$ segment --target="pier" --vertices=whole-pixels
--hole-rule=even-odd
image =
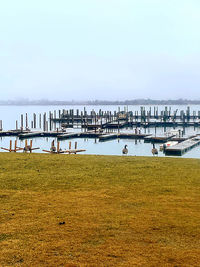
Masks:
[[[59,112],[59,117],[53,118],[53,115],[49,116],[54,123],[60,123],[64,128],[75,127],[75,126],[87,129],[88,130],[99,129],[121,129],[127,127],[140,127],[144,128],[155,127],[174,127],[172,128],[181,127],[200,127],[200,111],[197,112],[195,111],[191,113],[189,106],[185,111],[181,109],[178,113],[178,110],[172,112],[171,107],[165,107],[165,110],[158,111],[158,107],[149,107],[149,111],[145,107],[141,106],[139,111],[128,111],[128,108],[124,107],[124,111],[119,109],[114,111],[103,111],[100,109],[97,111],[92,110],[89,114],[84,107],[84,111],[74,110],[64,110]]]
[[[169,147],[168,146],[165,150],[165,154],[168,155],[175,155],[180,156],[182,155],[193,148],[199,145],[200,145],[200,136],[197,136],[197,137],[190,139],[184,141],[179,143],[176,145]]]
[[[158,107],[151,107],[147,108],[141,105],[140,110],[134,111],[128,111],[128,107],[124,107],[124,111],[120,109],[112,111],[102,111],[100,108],[98,111],[92,110],[88,113],[85,107],[83,111],[78,109],[76,110],[71,109],[65,110],[66,109],[50,112],[44,112],[44,114],[39,114],[33,113],[33,115],[23,114],[20,115],[20,119],[15,122],[15,131],[10,132],[10,134],[17,135],[20,131],[24,133],[31,130],[47,132],[51,132],[56,129],[75,128],[85,129],[85,131],[102,129],[103,130],[116,130],[120,131],[121,129],[129,127],[134,128],[140,128],[147,129],[145,128],[169,127],[173,128],[182,127],[200,127],[200,111],[195,111],[191,112],[189,107],[185,110],[178,110],[172,111],[171,107],[165,107],[164,110],[158,110]],[[6,135],[3,129],[3,123],[0,119],[0,136]]]
[[[118,138],[118,134],[106,134],[104,135],[100,135],[99,137],[99,141],[105,141]]]
[[[187,126],[195,129],[200,129],[200,111],[191,112],[189,107],[185,110],[179,110],[172,111],[171,107],[166,107],[162,110],[158,110],[158,107],[149,107],[149,108],[141,106],[139,111],[128,111],[128,107],[124,107],[124,110],[119,109],[110,111],[95,110],[87,111],[85,107],[84,110],[75,109],[63,110],[44,112],[44,114],[38,114],[34,113],[31,115],[26,113],[20,115],[20,120],[15,122],[16,129],[4,131],[2,119],[0,122],[0,137],[15,137],[21,140],[39,138],[46,138],[50,137],[60,140],[79,138],[94,138],[100,142],[104,142],[118,139],[139,139],[144,140],[145,143],[164,143],[168,141],[177,141],[183,144],[196,136],[185,136]],[[177,153],[181,154],[187,152],[187,149],[182,149],[180,153],[170,150],[165,153]],[[157,131],[158,128],[162,128],[162,131]],[[194,148],[191,144],[190,149]]]
[[[162,135],[158,136],[154,136],[150,135],[145,137],[144,136],[144,140],[145,142],[158,143],[164,143],[172,139],[175,135],[168,135],[164,136],[166,135],[160,136]]]
[[[64,134],[60,134],[56,137],[61,140],[62,139],[68,139],[80,137],[78,136],[81,134],[77,133],[62,133]]]

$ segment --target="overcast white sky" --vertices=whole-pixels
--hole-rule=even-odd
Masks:
[[[200,0],[28,0],[0,0],[0,100],[5,99],[23,98],[38,99],[44,98],[62,100],[93,100],[97,99],[120,100],[139,98],[147,98],[162,99],[177,98],[200,99]]]

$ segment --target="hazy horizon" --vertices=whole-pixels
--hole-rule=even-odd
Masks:
[[[200,99],[200,37],[198,29],[200,22],[200,2],[193,0],[170,0],[166,1],[154,0],[80,0],[68,1],[60,0],[56,1],[46,0],[40,1],[10,0],[1,2],[0,17],[0,100],[28,98],[34,100],[40,99],[77,101],[96,100],[125,100],[145,98],[158,99]]]

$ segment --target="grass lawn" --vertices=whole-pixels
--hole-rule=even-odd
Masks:
[[[188,159],[109,156],[63,155],[24,154],[0,153],[0,266],[175,266],[200,266],[200,160]]]

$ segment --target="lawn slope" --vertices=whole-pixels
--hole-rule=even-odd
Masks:
[[[0,266],[197,266],[200,262],[200,160],[167,158],[99,156],[23,154],[0,153]]]

